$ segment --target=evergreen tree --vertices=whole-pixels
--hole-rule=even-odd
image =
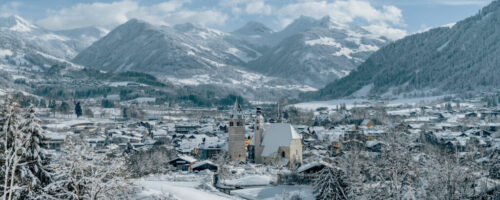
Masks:
[[[19,120],[20,122],[19,113],[20,113],[18,104],[12,100],[8,99],[2,111],[1,122],[2,125],[0,134],[1,150],[1,163],[2,165],[0,179],[2,181],[3,189],[1,195],[3,199],[14,199],[14,192],[17,187],[16,182],[16,169],[20,160],[19,154],[21,153],[20,147],[22,142],[19,136]]]
[[[54,118],[56,113],[57,104],[55,100],[51,99],[50,101],[49,99],[49,104],[48,106],[53,113]]]
[[[122,115],[125,120],[129,119],[128,118],[128,112],[127,114],[128,111],[126,107],[125,106],[122,110]]]
[[[82,113],[82,108],[80,102],[77,102],[75,106],[75,113],[77,117],[78,118],[82,116],[83,112]]]
[[[47,155],[40,149],[40,144],[43,138],[43,131],[40,125],[40,120],[36,117],[36,113],[33,106],[27,109],[24,115],[24,121],[21,125],[21,132],[23,144],[23,152],[21,161],[22,165],[19,166],[19,178],[20,184],[28,187],[23,187],[21,194],[22,198],[33,199],[45,197],[46,195],[43,188],[51,182],[51,174]]]
[[[316,196],[316,199],[321,200],[343,200],[348,199],[349,189],[349,185],[343,180],[347,180],[347,179],[342,170],[331,167],[326,167],[320,171],[318,176],[314,184],[314,192]]]
[[[44,108],[46,108],[47,107],[45,99],[42,98],[39,103],[39,107]]]

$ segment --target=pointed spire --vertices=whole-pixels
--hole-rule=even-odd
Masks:
[[[232,119],[243,119],[242,109],[240,104],[238,103],[238,99],[236,98],[235,104],[234,104],[231,116]]]

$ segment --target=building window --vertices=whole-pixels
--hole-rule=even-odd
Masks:
[[[230,124],[230,126],[234,126],[234,122],[231,121]]]
[[[239,122],[237,122],[237,126],[241,126],[241,123]]]
[[[285,158],[286,155],[284,151],[283,151],[281,156],[283,157],[281,158]]]

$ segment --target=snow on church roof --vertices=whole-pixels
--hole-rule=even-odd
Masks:
[[[291,124],[285,123],[273,123],[271,124],[265,124],[264,128],[262,146],[264,146],[263,153],[262,151],[262,156],[269,156],[278,151],[279,147],[284,146],[290,146],[292,140],[301,138],[299,134],[295,130]]]

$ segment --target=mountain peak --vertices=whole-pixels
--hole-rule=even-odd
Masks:
[[[10,31],[23,32],[29,32],[38,27],[36,27],[36,26],[24,19],[19,16],[15,15],[10,15],[12,16],[4,17],[0,17],[0,28],[5,29],[9,29]]]
[[[195,30],[200,30],[204,29],[199,26],[192,23],[185,23],[183,24],[178,24],[174,26],[175,29],[182,32],[187,32]]]
[[[273,32],[274,31],[263,24],[259,22],[253,21],[249,21],[242,27],[234,31],[233,33],[248,35],[257,34],[268,34]]]

